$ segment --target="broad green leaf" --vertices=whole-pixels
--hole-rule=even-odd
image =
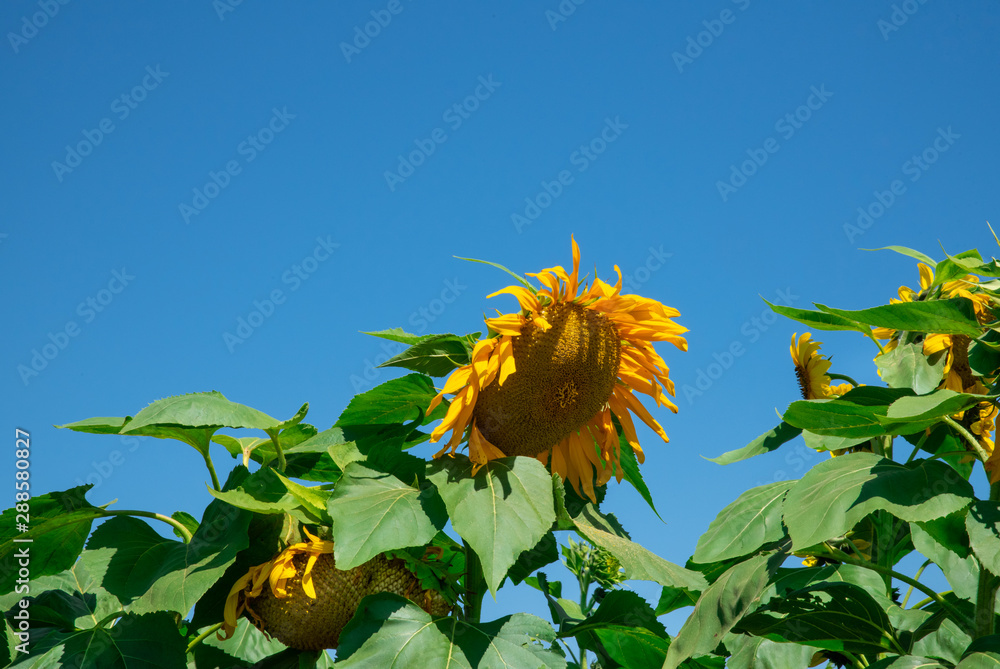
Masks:
[[[333,521],[333,535],[337,568],[344,570],[353,568],[388,550],[427,544],[447,522],[447,514],[440,498],[432,486],[422,491],[405,484],[394,476],[372,470],[352,462],[347,467],[328,504],[329,514]]]
[[[861,249],[859,250],[869,251],[890,250],[909,257],[913,258],[930,266],[935,266],[936,262],[925,254],[902,246],[891,245],[874,249]]]
[[[400,367],[435,377],[444,377],[455,369],[471,362],[472,349],[480,333],[474,335],[458,336],[451,334],[435,335],[414,344],[404,351],[381,364],[377,367]]]
[[[131,612],[173,611],[186,615],[201,597],[223,574],[239,552],[248,545],[247,531],[251,514],[216,499],[208,505],[198,529],[191,542],[187,544],[163,538],[143,521],[129,517],[113,517],[95,530],[88,543],[88,549],[111,548],[115,550],[102,585],[126,604]],[[246,470],[238,466],[230,476],[225,489],[233,488],[246,477]]]
[[[481,467],[476,475],[472,476],[472,463],[466,458],[441,458],[429,464],[427,477],[437,488],[447,508],[454,530],[469,543],[482,562],[484,575],[491,592],[495,593],[507,572],[523,551],[536,545],[551,528],[556,517],[550,475],[543,465],[535,458],[511,457],[493,460]]]
[[[279,473],[275,472],[276,477],[299,504],[309,514],[319,519],[322,524],[327,525],[332,524],[332,519],[327,512],[327,505],[332,495],[330,491],[307,487],[290,480]]]
[[[599,526],[586,514],[581,513],[572,519],[580,533],[592,542],[606,549],[619,560],[627,579],[644,580],[652,581],[665,586],[684,588],[693,591],[702,591],[707,585],[704,579],[699,573],[686,569],[664,559],[628,539]]]
[[[968,351],[968,361],[973,374],[985,377],[992,377],[997,375],[997,371],[1000,370],[1000,353],[997,349],[997,334],[996,330],[990,330],[986,339],[990,341],[974,341],[970,343]]]
[[[926,395],[900,398],[890,406],[886,415],[878,417],[884,428],[894,434],[914,434],[934,425],[945,417],[962,412],[982,401],[987,401],[996,396],[988,396],[960,393],[947,389],[940,389]]]
[[[414,335],[406,332],[401,328],[395,328],[380,331],[364,332],[361,333],[408,345],[414,345],[440,335],[431,334],[427,335]]]
[[[923,636],[913,644],[909,651],[914,654],[946,661],[950,666],[959,662],[964,651],[973,639],[953,621],[945,618],[933,632]]]
[[[885,416],[891,403],[906,395],[912,395],[912,391],[907,389],[891,389],[864,386],[853,389],[838,399],[804,400],[793,402],[785,412],[783,419],[793,426],[819,435],[840,437],[848,439],[867,438],[885,434],[885,429],[879,421],[879,416]]]
[[[248,665],[255,663],[284,650],[286,645],[275,639],[269,639],[246,618],[242,617],[238,620],[236,629],[232,637],[226,640],[219,640],[216,634],[211,634],[199,644],[208,647],[217,649],[225,654],[235,665],[237,660]]]
[[[537,640],[551,643],[556,638],[553,629],[539,618],[525,614],[515,614],[490,623],[474,625],[450,617],[435,619],[412,603],[400,597],[383,593],[363,599],[357,613],[344,629],[340,639],[337,667],[383,668],[430,667],[437,669],[491,669],[522,667],[564,669],[565,659],[532,641]]]
[[[867,591],[883,609],[887,610],[893,606],[893,602],[885,593],[885,584],[880,575],[873,571],[852,564],[835,564],[804,568],[780,568],[761,597],[761,602],[766,603],[775,598],[780,599],[792,592],[806,589],[818,583],[831,582],[849,583]]]
[[[937,461],[916,461],[903,465],[870,453],[849,454],[822,462],[814,467],[788,491],[784,507],[784,519],[793,543],[793,549],[800,550],[842,535],[873,511],[883,509],[905,521],[925,521],[952,513],[968,505],[973,497],[972,487],[948,466]]]
[[[808,431],[802,431],[803,440],[808,447],[818,452],[828,451],[829,452],[850,448],[870,441],[870,437],[847,437],[827,435],[821,435]]]
[[[815,304],[820,310],[871,326],[888,328],[899,331],[909,331],[929,333],[960,334],[976,338],[981,334],[981,328],[975,315],[971,301],[964,298],[953,298],[945,300],[902,302],[854,311],[836,309],[820,304]]]
[[[978,584],[979,568],[974,556],[962,558],[959,554],[940,543],[916,523],[910,522],[910,529],[915,549],[931,560],[941,569],[956,595],[964,599],[975,601]]]
[[[975,272],[984,262],[977,250],[973,249],[953,256],[949,255],[934,267],[934,281],[932,286],[937,286],[949,281],[963,278],[971,272]]]
[[[170,397],[155,401],[135,415],[133,419],[122,428],[122,433],[135,432],[141,428],[149,426],[171,426],[195,428],[254,428],[264,430],[278,426],[281,422],[255,409],[230,401],[217,391],[211,391]]]
[[[793,427],[787,423],[783,422],[778,426],[756,438],[749,444],[739,449],[727,452],[715,458],[707,458],[711,461],[721,465],[729,464],[747,459],[774,450],[783,444],[793,439],[801,433],[802,429]]]
[[[532,574],[541,568],[559,560],[558,543],[553,533],[550,531],[533,547],[524,551],[508,571],[507,575],[511,582],[516,585],[525,580]]]
[[[689,589],[664,586],[654,612],[658,616],[689,606],[693,606],[697,603],[699,592],[688,590]]]
[[[640,627],[617,626],[613,625],[594,630],[593,634],[600,642],[603,649],[608,656],[620,665],[632,669],[660,669],[663,665],[669,645],[669,639],[657,635],[647,629]]]
[[[0,610],[9,610],[24,596],[36,596],[35,600],[29,608],[31,616],[35,619],[40,613],[41,603],[37,597],[41,595],[59,595],[62,600],[60,626],[68,630],[91,628],[110,614],[122,610],[121,602],[102,587],[101,583],[114,553],[114,549],[84,550],[79,558],[70,568],[63,572],[34,579],[29,585],[30,593],[11,592],[0,598]]]
[[[269,433],[273,432],[274,433],[289,429],[301,423],[307,415],[309,408],[308,401],[301,406],[293,417],[274,426],[268,429]]]
[[[788,593],[782,598],[773,599],[765,606],[739,621],[738,629],[774,640],[802,643],[830,650],[867,653],[901,650],[889,620],[879,603],[864,589],[847,582],[828,582],[811,585],[804,589]]]
[[[129,419],[128,417],[96,417],[61,425],[54,426],[61,429],[68,429],[79,432],[98,434],[118,434],[121,428]]]
[[[808,667],[811,659],[818,649],[810,646],[790,643],[779,643],[760,637],[756,637],[739,634],[729,634],[725,641],[726,648],[731,654],[726,663],[727,669],[785,669],[803,667]]]
[[[355,396],[338,419],[336,426],[385,424],[402,423],[423,417],[428,406],[437,393],[429,377],[422,374],[411,374],[406,376],[388,381],[364,393]]]
[[[921,449],[927,452],[950,465],[961,477],[967,480],[973,469],[973,462],[968,456],[966,443],[949,425],[941,423],[930,429],[930,434],[920,433],[909,435],[902,435],[905,440],[915,446],[919,445]]]
[[[198,530],[199,522],[190,514],[183,511],[175,511],[170,517],[182,524],[192,535]],[[180,539],[184,539],[184,535],[175,527],[172,532]]]
[[[185,641],[179,632],[172,616],[165,612],[155,612],[142,615],[129,614],[119,619],[112,628],[93,628],[68,632],[52,632],[46,635],[39,644],[31,643],[32,656],[19,655],[12,667],[19,669],[43,669],[72,666],[93,669],[186,669]]]
[[[970,508],[966,518],[966,526],[971,547],[983,566],[995,575],[1000,575],[1000,502],[985,500],[976,500]]]
[[[1000,652],[983,652],[979,653],[974,653],[965,657],[954,669],[997,669],[1000,665]]]
[[[686,659],[713,651],[734,626],[756,605],[759,597],[785,557],[783,551],[771,554],[759,555],[737,564],[728,570],[703,592],[693,612],[671,643],[663,669],[677,669]]]
[[[852,330],[866,333],[870,331],[855,320],[828,313],[823,311],[816,311],[786,306],[776,305],[764,300],[773,311],[788,318],[802,323],[819,330]]]
[[[645,600],[636,593],[625,590],[613,590],[607,594],[596,611],[581,622],[570,625],[558,635],[562,637],[575,636],[582,632],[594,631],[602,627],[615,626],[636,627],[643,628],[666,640],[667,636],[665,628],[657,619],[655,612]]]
[[[263,514],[280,514],[287,513],[303,523],[314,523],[321,519],[320,513],[313,513],[310,506],[305,506],[287,487],[282,477],[272,468],[262,468],[246,478],[238,485],[230,489],[220,492],[208,488],[208,492],[218,499],[240,509]]]
[[[883,659],[871,664],[869,669],[946,669],[946,666],[930,658],[923,657],[912,655],[896,656]]]
[[[697,562],[708,563],[749,555],[768,543],[780,540],[786,535],[782,523],[782,505],[786,492],[797,481],[780,481],[748,490],[723,509],[712,522],[707,530],[699,539],[692,559]]]
[[[919,395],[931,392],[940,385],[947,359],[942,350],[930,357],[923,355],[923,344],[901,343],[894,349],[875,358],[875,364],[883,381],[889,386],[895,388],[910,388]]]
[[[966,518],[971,512],[972,507],[928,521],[918,523],[921,529],[928,534],[939,544],[944,548],[954,553],[961,558],[965,558],[969,556],[971,548],[967,521],[970,525],[975,522]],[[983,502],[977,501],[972,505],[980,504]]]
[[[94,519],[102,517],[105,512],[86,501],[85,495],[93,486],[88,484],[67,490],[32,496],[28,502],[28,514],[19,514],[16,507],[5,510],[0,518],[0,592],[6,593],[14,590],[20,566],[19,561],[26,553],[30,554],[30,573],[33,578],[59,573],[71,567],[83,549]],[[18,531],[23,524],[25,531]]]

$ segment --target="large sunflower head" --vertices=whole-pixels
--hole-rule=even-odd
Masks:
[[[409,571],[403,561],[379,555],[358,567],[344,571],[336,568],[333,553],[333,542],[321,540],[304,529],[309,541],[290,545],[270,561],[253,567],[232,586],[224,608],[224,623],[218,638],[225,640],[233,635],[240,615],[246,615],[256,627],[290,647],[305,650],[317,650],[337,647],[342,629],[353,616],[364,596],[380,592],[388,592],[409,598],[433,615],[446,616],[451,605],[436,591],[423,588],[418,578]]]
[[[594,484],[605,485],[613,475],[621,481],[620,452],[615,417],[640,462],[644,459],[629,410],[635,413],[666,442],[666,434],[632,392],[638,390],[676,413],[677,407],[665,396],[675,394],[668,367],[652,346],[653,341],[667,341],[686,351],[685,328],[670,320],[680,313],[652,299],[621,294],[621,271],[614,287],[596,278],[590,286],[581,285],[579,277],[579,247],[572,239],[573,271],[556,266],[534,274],[543,287],[511,286],[489,295],[512,294],[522,310],[486,320],[492,335],[475,345],[471,363],[454,371],[428,410],[433,410],[448,393],[455,396],[443,421],[433,432],[432,441],[438,441],[450,430],[453,436],[435,458],[456,450],[468,433],[469,457],[477,468],[492,459],[508,456],[536,457],[590,498],[595,499]]]

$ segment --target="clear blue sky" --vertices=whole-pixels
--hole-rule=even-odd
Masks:
[[[680,309],[691,351],[661,348],[680,392],[678,416],[656,411],[672,440],[665,446],[645,429],[647,479],[666,525],[657,519],[630,487],[613,485],[606,504],[644,546],[682,564],[716,512],[749,486],[798,476],[821,459],[801,445],[726,468],[702,459],[743,445],[768,428],[798,392],[787,349],[795,324],[771,319],[761,298],[858,308],[888,301],[900,284],[917,285],[913,260],[858,250],[900,243],[939,256],[976,246],[995,254],[985,221],[999,222],[997,94],[1000,9],[995,2],[766,3],[756,0],[680,3],[530,2],[437,5],[399,0],[364,3],[100,3],[16,0],[0,8],[0,74],[4,82],[0,264],[4,312],[2,403],[6,425],[32,431],[35,493],[96,481],[90,500],[169,513],[181,509],[198,514],[209,500],[200,456],[179,443],[66,433],[51,426],[92,416],[127,415],[168,394],[212,390],[281,418],[310,401],[309,423],[328,428],[353,395],[395,375],[375,369],[382,347],[359,332],[400,326],[417,333],[477,331],[486,311],[513,309],[513,299],[484,297],[509,283],[505,274],[452,257],[490,258],[523,273],[570,262],[570,233],[581,243],[584,268],[609,279],[616,262],[643,294]],[[855,334],[822,337],[837,370],[875,384],[871,347]],[[486,615],[546,610],[531,591],[503,591]],[[35,375],[21,374],[51,341],[52,359]],[[250,314],[276,290],[281,301],[264,320]],[[243,342],[234,342],[240,318],[259,324]],[[214,455],[222,476],[234,463],[220,446]],[[655,601],[656,587],[639,584],[636,589]]]

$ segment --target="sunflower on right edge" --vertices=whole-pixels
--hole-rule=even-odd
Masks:
[[[645,460],[630,412],[635,414],[667,442],[666,433],[633,393],[641,391],[676,414],[678,408],[667,396],[676,394],[667,365],[653,347],[652,342],[669,342],[684,352],[688,343],[681,335],[688,330],[672,320],[679,312],[656,301],[636,295],[621,295],[621,270],[615,265],[618,280],[614,287],[596,277],[589,287],[579,281],[579,246],[572,238],[573,272],[558,266],[533,274],[543,287],[510,286],[488,296],[509,294],[517,298],[521,311],[485,320],[491,335],[475,344],[470,363],[454,370],[428,409],[428,414],[448,395],[454,395],[446,416],[430,437],[436,443],[450,430],[453,436],[435,458],[454,452],[466,438],[474,471],[493,459],[511,456],[534,456],[582,494],[596,501],[594,486],[604,486],[613,475],[620,482],[623,475],[615,418],[640,463]]]

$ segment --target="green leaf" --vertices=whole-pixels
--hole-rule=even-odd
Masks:
[[[193,535],[198,529],[199,523],[191,514],[183,511],[177,511],[170,515],[172,518],[180,523]],[[176,536],[181,539],[186,538],[176,527],[172,530]]]
[[[707,585],[701,574],[681,567],[664,559],[617,533],[612,533],[608,527],[601,528],[592,515],[584,513],[573,517],[573,522],[581,535],[607,550],[619,560],[627,579],[646,580],[655,582],[665,586],[685,588],[691,591],[702,591]]]
[[[806,446],[818,452],[831,452],[854,447],[871,441],[869,437],[848,437],[825,435],[821,435],[808,431],[803,431],[802,434]]]
[[[278,479],[285,487],[292,496],[307,513],[319,519],[322,524],[327,525],[332,524],[332,519],[327,512],[327,505],[332,495],[331,492],[301,485],[275,472]]]
[[[600,642],[607,655],[621,666],[631,669],[660,669],[663,665],[669,645],[669,639],[657,635],[647,629],[641,627],[607,626],[594,631],[594,635]]]
[[[968,479],[973,469],[973,461],[967,457],[967,445],[963,438],[959,437],[951,427],[943,423],[931,428],[930,434],[920,433],[909,435],[902,435],[905,440],[915,446],[919,444],[921,449],[935,456],[947,463],[964,479]]]
[[[406,332],[401,328],[395,328],[379,331],[363,332],[361,333],[408,345],[414,345],[432,338],[438,336],[434,334],[422,335],[414,335]]]
[[[778,643],[764,638],[737,634],[731,634],[726,637],[725,644],[731,655],[727,662],[728,669],[787,669],[791,667],[808,667],[813,656],[818,649],[810,646],[790,643]]]
[[[997,669],[1000,665],[1000,652],[988,652],[984,653],[974,653],[965,657],[954,669]]]
[[[789,593],[806,589],[818,583],[831,582],[849,583],[867,591],[885,611],[894,606],[893,602],[885,593],[885,583],[879,574],[859,566],[848,564],[836,564],[805,568],[781,568],[761,597],[761,601],[766,604],[773,599],[782,599]]]
[[[778,426],[754,439],[750,444],[739,449],[727,452],[715,458],[707,458],[712,462],[722,465],[729,464],[747,459],[751,457],[772,451],[799,435],[803,430],[793,427],[787,423],[783,422]]]
[[[952,620],[944,618],[935,630],[916,641],[910,650],[913,654],[946,661],[950,666],[959,662],[963,652],[973,639]]]
[[[59,573],[71,567],[79,556],[90,533],[93,520],[104,515],[103,510],[92,505],[85,499],[85,495],[93,486],[88,484],[63,491],[53,492],[31,497],[28,503],[28,513],[19,515],[16,507],[5,510],[0,518],[0,592],[10,592],[14,590],[19,568],[18,561],[24,550],[30,553],[30,569],[32,578]],[[24,532],[18,532],[18,523],[25,523],[28,529]]]
[[[427,544],[447,522],[447,514],[443,504],[435,489],[430,487],[422,491],[405,484],[393,476],[372,470],[352,462],[347,467],[328,504],[329,514],[332,519],[336,562],[338,569],[347,570],[366,562],[375,556],[388,550]]]
[[[118,434],[120,429],[130,419],[125,417],[96,417],[61,425],[54,426],[61,429],[68,429],[79,432],[98,434]]]
[[[534,294],[537,293],[537,289],[526,279],[500,264],[488,261],[469,258],[464,258],[455,256],[457,259],[489,265],[503,271],[518,281],[523,286]]]
[[[966,528],[967,518],[972,509],[964,509],[954,513],[928,521],[918,523],[921,529],[930,535],[938,544],[962,558],[968,557],[971,549],[969,534]],[[975,521],[969,520],[970,525]],[[982,503],[977,501],[973,505]]]
[[[964,599],[975,601],[978,584],[979,567],[974,557],[970,556],[963,558],[956,552],[939,542],[916,523],[910,522],[910,529],[913,542],[915,549],[931,560],[940,568],[955,594]]]
[[[666,640],[667,636],[665,628],[657,619],[655,612],[644,599],[634,592],[623,590],[611,590],[605,597],[595,612],[582,621],[568,626],[558,636],[563,637],[575,636],[583,632],[596,630],[603,627],[614,626],[641,627]]]
[[[945,417],[962,412],[985,400],[989,400],[997,396],[988,396],[960,393],[947,389],[940,389],[926,395],[900,398],[889,407],[887,414],[877,418],[887,430],[895,434],[914,434],[934,425]]]
[[[216,634],[211,634],[195,647],[203,646],[217,649],[225,654],[234,665],[237,661],[245,663],[244,667],[257,662],[284,650],[286,645],[275,639],[269,639],[246,618],[242,616],[238,621],[235,631],[232,637],[226,640],[219,640]]]
[[[698,599],[699,592],[681,588],[664,586],[654,612],[658,616],[689,606],[694,606]]]
[[[286,430],[298,425],[303,421],[307,414],[309,409],[309,405],[307,401],[299,409],[293,417],[287,420],[282,422],[277,425],[266,429],[270,432],[276,433],[285,430]]]
[[[842,535],[875,510],[884,509],[898,518],[908,521],[925,521],[952,513],[968,505],[974,495],[971,486],[946,465],[937,461],[916,461],[906,464],[900,464],[873,454],[864,452],[849,454],[822,462],[814,467],[788,491],[785,503],[784,521],[793,542],[793,549],[800,550]]]
[[[508,571],[523,551],[536,545],[551,528],[556,517],[550,475],[543,465],[534,458],[511,457],[492,460],[480,468],[476,475],[472,476],[472,463],[466,458],[455,457],[436,460],[429,465],[427,478],[436,486],[447,508],[454,530],[465,539],[480,558],[490,592],[494,594]]]
[[[913,393],[907,389],[892,389],[863,386],[853,389],[838,399],[804,400],[793,402],[786,411],[783,418],[786,422],[796,427],[820,435],[841,437],[847,439],[868,438],[885,434],[885,430],[878,417],[886,415],[889,405],[900,398]]]
[[[637,458],[631,445],[621,432],[619,432],[620,452],[620,463],[622,470],[624,480],[628,481],[639,493],[656,515],[663,520],[656,509],[650,492],[648,487],[645,483],[642,476]]]
[[[193,393],[165,398],[154,402],[142,410],[122,429],[122,433],[135,432],[141,428],[149,426],[170,426],[196,428],[253,428],[265,430],[279,426],[281,422],[255,409],[230,401],[217,391]]]
[[[713,651],[728,633],[757,603],[770,578],[776,571],[786,556],[783,552],[754,556],[730,568],[703,592],[693,612],[671,643],[663,669],[675,669],[689,658]]]
[[[511,582],[516,585],[525,580],[532,574],[541,568],[559,560],[558,543],[554,535],[550,530],[534,547],[524,550],[508,571],[507,575]]]
[[[888,328],[899,331],[909,331],[929,333],[961,334],[976,338],[981,334],[981,328],[975,315],[972,302],[965,298],[953,298],[945,300],[903,302],[855,311],[834,309],[821,304],[815,304],[820,310],[871,326]]]
[[[460,336],[450,334],[434,335],[414,344],[404,351],[383,363],[377,367],[400,367],[435,377],[444,377],[457,368],[471,362],[472,349],[481,332],[468,335]]]
[[[531,642],[535,640],[551,642],[556,637],[552,628],[539,618],[525,614],[515,614],[490,623],[474,625],[450,617],[435,619],[412,603],[400,597],[383,593],[363,599],[354,617],[345,628],[340,637],[337,667],[351,668],[390,667],[432,667],[436,669],[496,669],[503,667],[549,667],[562,669],[566,666],[563,658]]]
[[[924,355],[922,343],[901,343],[894,349],[875,358],[875,363],[884,382],[894,388],[908,388],[920,395],[931,392],[940,385],[947,359],[943,351],[929,357]]]
[[[807,644],[830,650],[844,652],[877,653],[899,649],[899,644],[886,613],[867,591],[853,584],[844,582],[827,582],[812,585],[804,589],[787,593],[783,598],[771,600],[766,606],[742,619],[738,626],[740,630],[777,641],[788,641]]]
[[[428,406],[437,393],[434,388],[430,378],[422,374],[412,374],[388,381],[364,393],[355,396],[338,419],[336,426],[386,424],[401,423],[423,417]]]
[[[928,265],[929,266],[935,266],[936,262],[928,256],[918,251],[913,250],[906,247],[893,245],[874,249],[861,249],[859,250],[869,251],[890,250],[915,259]]]
[[[1000,502],[985,500],[976,500],[972,505],[966,518],[966,526],[971,547],[983,566],[996,576],[1000,574]]]
[[[783,501],[787,491],[797,481],[780,481],[748,490],[722,510],[699,540],[692,559],[696,562],[709,563],[749,555],[768,543],[780,540],[786,535],[782,522]]]
[[[816,311],[786,306],[775,305],[764,300],[773,311],[788,318],[802,323],[819,330],[853,330],[868,334],[869,330],[855,320],[839,316],[822,311]]]
[[[116,552],[109,565],[103,584],[106,589],[128,605],[132,612],[175,611],[185,616],[206,591],[220,578],[242,549],[248,546],[247,531],[251,514],[216,499],[207,507],[197,532],[188,544],[163,538],[144,522],[132,517],[114,517],[95,530],[88,543],[88,549],[113,548]],[[246,469],[238,466],[230,476],[225,489],[233,488],[246,477]]]
[[[978,376],[989,377],[996,376],[1000,366],[1000,352],[995,348],[997,336],[996,330],[990,330],[988,334],[984,339],[990,341],[971,341],[968,350],[968,360],[972,373]]]
[[[288,488],[283,478],[272,468],[263,468],[243,480],[240,484],[222,492],[218,492],[209,488],[208,492],[218,499],[237,508],[263,514],[280,514],[287,513],[303,523],[313,523],[321,520],[321,514],[312,511],[310,507],[305,507],[301,502]],[[326,514],[325,504],[321,513]]]

